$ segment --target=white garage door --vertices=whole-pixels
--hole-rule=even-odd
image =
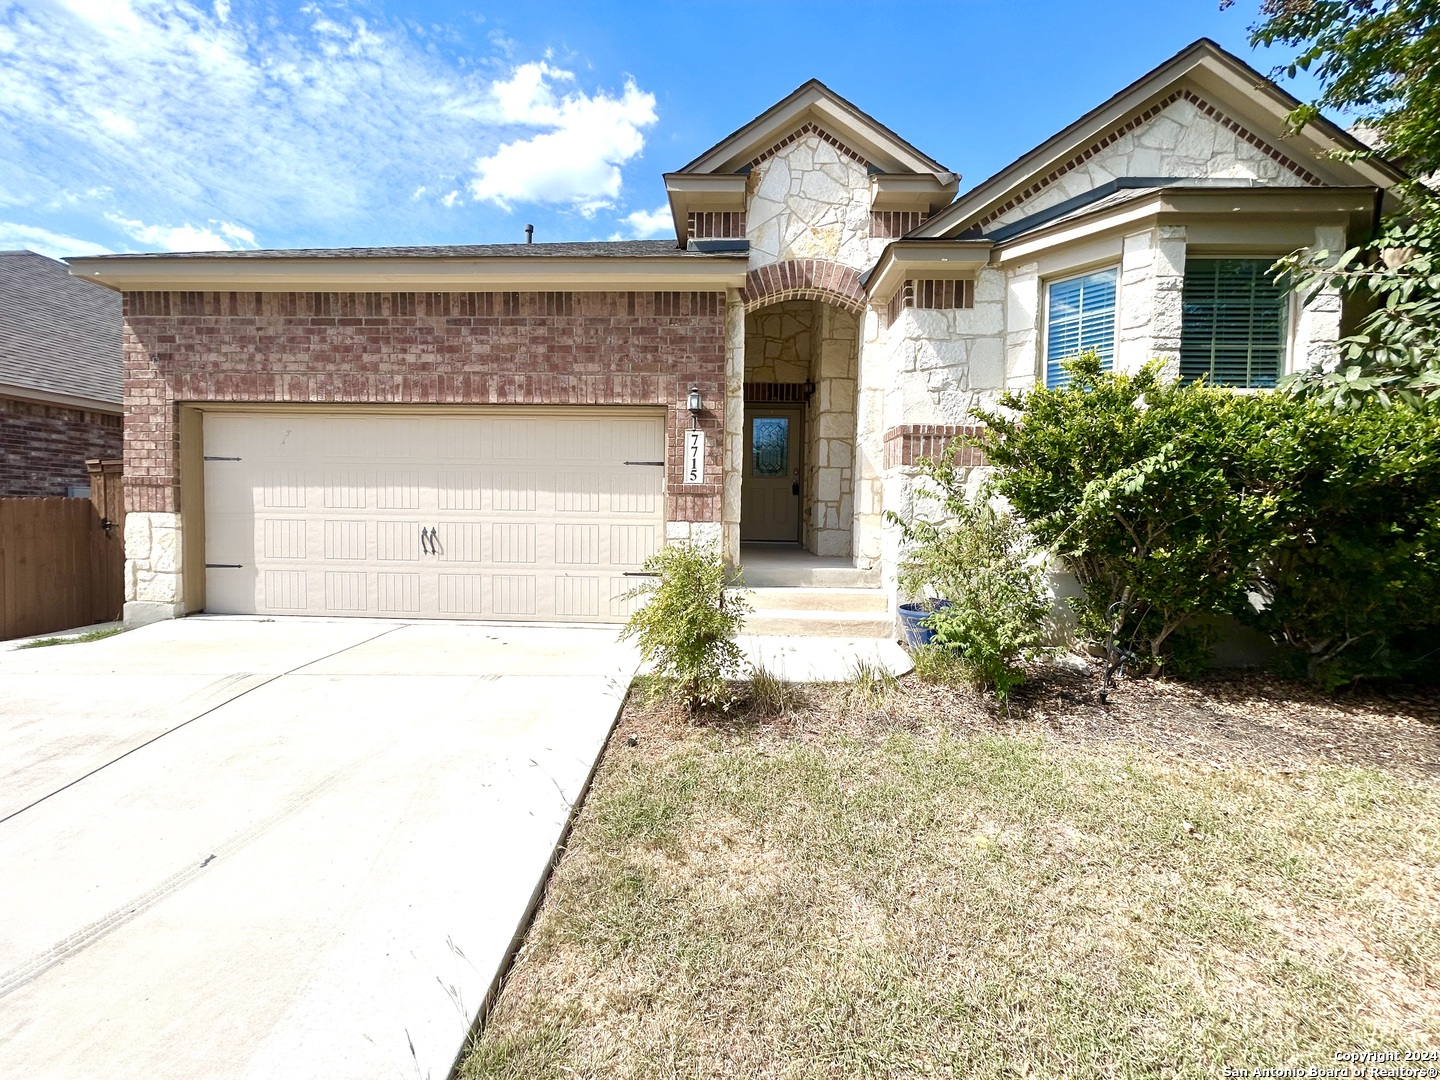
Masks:
[[[204,420],[207,612],[615,622],[628,616],[635,572],[663,541],[664,417],[591,409],[464,416],[416,416],[208,413]]]

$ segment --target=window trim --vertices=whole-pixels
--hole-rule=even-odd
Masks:
[[[1040,315],[1038,333],[1036,387],[1050,389],[1047,378],[1051,297],[1051,288],[1055,285],[1109,270],[1115,271],[1115,300],[1111,371],[1118,370],[1120,317],[1122,306],[1122,287],[1123,269],[1120,261],[1112,258],[1081,269],[1068,270],[1062,273],[1040,279],[1039,284],[1041,292]]]

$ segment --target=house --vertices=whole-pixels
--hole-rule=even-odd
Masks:
[[[24,250],[0,252],[0,496],[59,496],[88,494],[87,459],[118,459],[121,453],[122,415],[121,298],[112,291],[72,277],[64,263]]]
[[[132,621],[206,611],[581,621],[622,620],[634,573],[667,538],[716,540],[733,563],[795,564],[796,576],[766,582],[883,586],[893,614],[895,539],[883,512],[908,508],[913,463],[973,424],[970,409],[1007,389],[1063,378],[1058,361],[1088,347],[1122,370],[1159,357],[1177,374],[1243,387],[1270,387],[1282,372],[1330,358],[1343,316],[1336,295],[1301,304],[1270,285],[1264,271],[1273,259],[1305,244],[1335,249],[1370,228],[1400,172],[1382,161],[1331,157],[1361,144],[1325,120],[1288,135],[1284,117],[1294,100],[1233,56],[1202,39],[962,195],[959,176],[818,82],[810,82],[666,178],[676,237],[660,241],[119,256],[70,260],[73,273],[125,293],[128,618]]]

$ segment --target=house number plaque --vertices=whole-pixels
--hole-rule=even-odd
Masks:
[[[684,469],[684,484],[704,483],[705,431],[692,429],[685,431]]]

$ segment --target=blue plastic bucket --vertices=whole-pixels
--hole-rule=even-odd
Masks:
[[[900,604],[898,610],[906,644],[912,647],[921,647],[932,643],[935,635],[932,629],[919,625],[922,621],[930,616],[935,610],[948,606],[950,602],[941,600],[922,603]]]

